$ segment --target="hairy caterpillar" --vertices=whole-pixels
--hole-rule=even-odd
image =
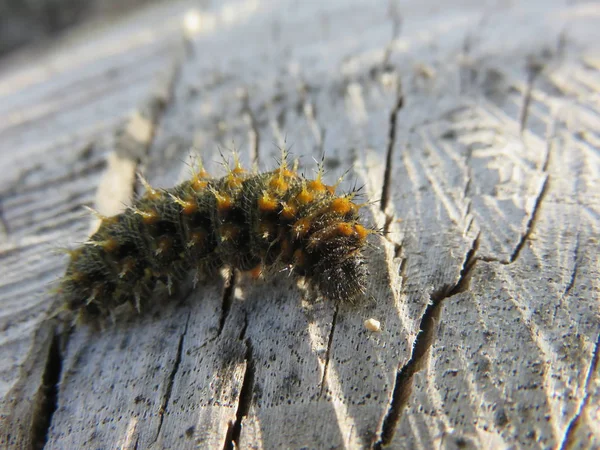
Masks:
[[[289,268],[297,275],[305,277],[310,286],[331,300],[353,302],[364,293],[368,272],[363,254],[367,236],[376,231],[361,225],[359,215],[360,205],[352,202],[357,190],[339,196],[335,194],[337,185],[329,186],[322,182],[323,166],[321,162],[316,179],[307,179],[297,173],[297,167],[289,168],[285,153],[279,167],[271,172],[252,174],[242,168],[236,156],[233,168],[228,167],[228,174],[220,179],[211,178],[200,164],[191,179],[169,189],[155,189],[142,179],[147,192],[122,213],[111,217],[102,217],[99,229],[83,246],[69,252],[70,262],[59,287],[66,309],[77,313],[83,321],[110,316],[114,308],[129,303],[140,312],[147,303],[157,282],[161,281],[170,289],[173,282],[179,280],[190,271],[195,271],[194,284],[201,278],[205,278],[224,266],[243,271],[258,273],[265,268]]]

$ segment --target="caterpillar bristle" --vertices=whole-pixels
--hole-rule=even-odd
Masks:
[[[99,212],[91,207],[87,205],[82,205],[82,208],[90,214],[97,218],[97,219],[102,220],[106,219],[106,216],[103,215]]]

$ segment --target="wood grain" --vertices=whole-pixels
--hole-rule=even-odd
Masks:
[[[0,179],[1,250],[0,383],[2,414],[0,442],[8,448],[571,448],[600,448],[600,381],[598,374],[600,315],[598,275],[600,139],[597,7],[592,4],[539,1],[487,4],[468,0],[441,7],[434,2],[356,2],[232,2],[212,7],[177,1],[150,7],[97,30],[83,29],[57,43],[36,63],[18,58],[0,68],[0,135],[2,175]],[[185,283],[175,296],[157,289],[155,307],[141,315],[123,319],[99,333],[86,327],[69,329],[44,315],[54,301],[45,285],[59,277],[67,261],[49,249],[84,241],[94,223],[78,209],[82,203],[113,214],[142,189],[134,174],[139,170],[155,186],[170,186],[187,177],[194,154],[200,154],[211,172],[222,175],[222,157],[234,146],[247,166],[273,167],[283,145],[289,148],[308,174],[323,154],[331,183],[350,168],[342,187],[364,184],[365,218],[387,232],[370,246],[369,299],[360,305],[337,305],[312,298],[303,285],[281,274],[257,283],[231,272],[194,290]],[[371,317],[381,322],[381,332],[368,331],[363,322]]]

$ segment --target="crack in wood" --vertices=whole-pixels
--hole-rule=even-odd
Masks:
[[[468,173],[467,179],[463,192],[463,199],[469,199],[469,193],[472,180],[471,169],[472,168],[468,167],[469,175]],[[471,206],[471,202],[469,202],[467,206],[467,210],[466,213],[467,215],[470,211]],[[469,163],[469,155],[467,155],[466,159],[467,166]]]
[[[534,83],[537,77],[544,68],[543,64],[533,59],[528,62],[527,67],[528,77],[521,110],[519,122],[520,126],[520,131],[521,135],[525,131],[529,112],[529,108],[531,103],[532,93]]]
[[[159,438],[163,423],[165,414],[171,397],[174,381],[182,361],[184,340],[187,333],[191,315],[191,311],[187,316],[187,317],[183,332],[180,336],[178,345],[176,358],[167,383],[167,388],[159,409],[159,423],[157,429],[156,435],[152,442],[153,445]]]
[[[34,408],[32,415],[31,434],[30,442],[33,449],[43,449],[48,439],[48,434],[52,421],[53,415],[57,408],[58,404],[59,385],[63,366],[63,355],[61,351],[61,336],[57,329],[55,328],[51,337],[51,343],[48,351],[45,368],[42,377],[40,398]]]
[[[481,233],[479,232],[471,244],[471,246],[465,257],[458,281],[449,293],[447,297],[450,297],[468,290],[470,280],[469,275],[478,260],[477,254],[480,244],[480,237]]]
[[[431,295],[431,301],[427,307],[422,317],[420,325],[420,330],[417,336],[410,359],[397,373],[392,394],[390,406],[383,422],[380,438],[380,440],[373,445],[374,450],[379,450],[391,442],[403,411],[409,400],[412,392],[412,383],[414,375],[420,370],[421,363],[434,340],[433,336],[439,316],[441,301],[446,297],[442,294],[434,294]]]
[[[479,33],[482,23],[485,19],[484,15],[479,22],[473,29],[467,32],[462,42],[460,57],[458,66],[459,70],[459,93],[465,95],[475,82],[476,76],[476,72],[473,66],[472,58],[471,54],[473,49],[476,45],[478,37],[475,33]]]
[[[579,426],[582,414],[589,403],[591,396],[589,389],[590,387],[592,377],[597,375],[598,368],[600,357],[599,358],[600,342],[600,334],[599,332],[595,345],[589,367],[587,372],[584,390],[585,394],[583,399],[580,404],[576,414],[569,423],[566,429],[562,440],[561,441],[560,450],[565,450],[575,448],[577,443],[575,440],[576,438],[576,432]]]
[[[246,363],[246,367],[238,400],[238,405],[236,413],[236,420],[229,425],[225,439],[224,450],[233,450],[239,448],[239,440],[241,433],[243,418],[248,415],[252,401],[255,382],[255,377],[256,371],[253,356],[253,347],[249,337],[244,339],[247,322],[246,322],[240,339],[245,341],[246,347],[246,353],[245,357]]]
[[[557,138],[557,127],[558,119],[555,115],[549,124],[548,123],[545,139],[545,152],[544,159],[541,165],[541,171],[547,174],[550,164],[550,160],[553,155],[552,151],[554,142]]]
[[[156,133],[168,108],[173,101],[175,88],[180,80],[182,72],[182,62],[176,60],[170,70],[159,81],[150,96],[138,110],[130,116],[126,125],[117,136],[115,150],[116,154],[134,161],[138,167],[147,155],[155,140]],[[140,181],[134,178],[132,187],[134,194],[138,194],[142,187]]]
[[[373,450],[380,450],[391,442],[403,412],[410,398],[412,391],[414,375],[421,370],[429,350],[435,341],[435,336],[440,318],[441,306],[444,300],[467,290],[469,286],[469,275],[477,260],[476,255],[479,245],[479,234],[473,241],[470,248],[465,255],[458,281],[453,287],[444,286],[431,294],[429,303],[421,319],[419,331],[415,340],[411,356],[407,363],[397,372],[389,408],[383,421],[379,440],[373,444]]]
[[[402,30],[402,16],[400,12],[400,7],[397,1],[393,1],[389,3],[388,14],[392,22],[392,35],[391,39],[385,49],[385,50],[382,62],[382,66],[384,69],[389,66],[389,62],[392,54],[395,41],[399,38]]]
[[[222,309],[220,318],[219,323],[219,327],[218,332],[216,337],[220,336],[223,330],[225,322],[230,311],[234,296],[235,291],[235,287],[237,280],[236,271],[232,269],[224,288],[222,302]]]
[[[577,276],[580,259],[579,255],[580,237],[580,233],[578,233],[576,237],[575,247],[573,253],[574,264],[569,281],[568,282],[563,293],[563,297],[567,296],[574,285]]]
[[[173,91],[181,73],[180,64],[174,64],[166,79],[162,79],[141,105],[116,129],[113,148],[106,159],[108,165],[96,190],[96,207],[101,214],[109,216],[117,214],[123,210],[124,206],[130,204],[131,200],[142,192],[144,187],[142,181],[135,176],[136,172],[140,173],[140,166],[147,157],[151,147],[154,143],[157,131],[168,107],[174,98]],[[99,225],[99,220],[92,224],[93,232]]]
[[[402,257],[399,267],[398,272],[403,284],[405,284],[407,279],[406,273],[407,267],[408,258],[404,257]]]
[[[2,201],[0,198],[0,235],[2,235],[6,237],[10,234],[10,230],[8,222],[5,218],[3,208]]]
[[[394,246],[394,259],[397,259],[402,257],[402,243],[400,243],[392,242]],[[401,265],[404,264],[404,257],[402,262],[401,260]],[[402,272],[402,268],[401,266],[399,272]]]
[[[122,157],[126,157],[138,161],[145,157],[154,140],[155,135],[166,110],[174,97],[173,93],[181,72],[180,64],[175,64],[170,73],[163,79],[158,82],[158,86],[154,88],[148,99],[130,116],[117,138],[117,143],[115,151]]]
[[[337,304],[334,308],[334,313],[332,319],[332,323],[328,338],[327,348],[325,356],[325,360],[322,377],[320,385],[321,385],[319,394],[318,398],[321,398],[325,390],[325,386],[328,370],[334,333],[337,320],[338,312],[338,308]]]
[[[394,244],[396,243],[388,237],[392,233],[391,229],[391,226],[394,221],[395,216],[392,214],[384,213],[385,218],[384,225],[382,229],[382,233],[385,239]]]
[[[398,87],[398,94],[396,103],[390,114],[389,123],[389,130],[387,146],[386,164],[385,169],[380,208],[381,212],[385,212],[389,203],[391,186],[392,169],[393,155],[395,146],[397,130],[397,117],[399,112],[402,108],[404,103],[404,97],[402,91],[401,84]]]
[[[543,183],[539,193],[536,199],[531,213],[524,232],[512,253],[508,262],[502,264],[510,264],[516,261],[525,243],[528,239],[533,229],[541,203],[547,191],[548,183],[548,176],[546,176]]]
[[[40,163],[36,163],[30,167],[22,169],[19,172],[17,178],[12,181],[9,186],[5,189],[0,190],[0,198],[5,199],[18,193],[27,192],[23,190],[28,186],[26,183],[27,178],[33,175],[37,172],[43,172],[44,166]],[[38,188],[44,186],[45,186],[45,182],[41,182],[36,185]]]
[[[87,178],[94,173],[105,169],[106,165],[106,158],[100,158],[94,160],[86,161],[86,163],[83,167],[74,169],[61,175],[51,179],[47,179],[34,184],[26,184],[20,186],[10,193],[11,195],[18,194],[22,195],[38,191],[41,189],[46,189],[60,186],[61,184],[76,180],[78,178]]]

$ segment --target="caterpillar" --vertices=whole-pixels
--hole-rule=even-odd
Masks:
[[[111,217],[100,216],[100,226],[86,243],[69,252],[70,260],[58,290],[64,302],[64,309],[75,313],[81,321],[87,322],[110,316],[115,308],[128,304],[140,312],[146,307],[158,281],[164,283],[170,291],[173,283],[194,271],[194,287],[201,278],[208,278],[221,268],[227,267],[256,275],[267,269],[289,269],[296,275],[304,277],[308,284],[324,297],[337,302],[354,302],[365,293],[368,270],[363,252],[368,235],[377,231],[361,224],[359,211],[363,204],[353,203],[358,189],[336,196],[337,185],[327,185],[323,182],[324,166],[320,162],[316,178],[310,179],[298,174],[297,162],[290,168],[285,152],[277,169],[264,173],[252,173],[244,169],[235,154],[233,167],[227,166],[227,174],[221,178],[211,178],[200,161],[190,179],[170,189],[156,189],[140,177],[146,192],[122,213]]]

